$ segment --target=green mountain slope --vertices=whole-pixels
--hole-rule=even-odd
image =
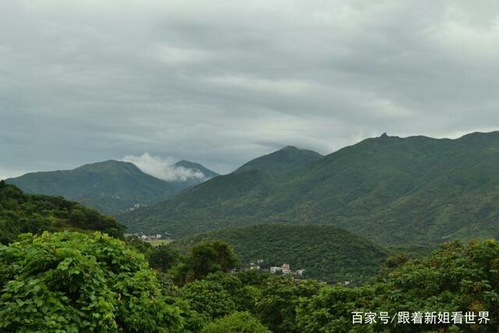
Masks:
[[[286,147],[281,150],[261,157],[247,163],[233,173],[211,179],[177,195],[172,200],[168,200],[156,205],[120,215],[119,219],[129,226],[132,231],[141,232],[159,231],[172,233],[176,238],[212,229],[248,224],[255,224],[250,221],[262,205],[262,199],[270,195],[281,177],[311,163],[322,155],[316,153],[291,147]],[[202,222],[198,224],[189,221],[210,221],[206,224]],[[164,228],[165,220],[169,224],[169,228]],[[233,217],[236,217],[239,222],[233,223]],[[216,226],[210,226],[211,220]],[[286,168],[286,162],[291,164]]]
[[[201,172],[207,180],[215,177],[219,175],[219,174],[209,169],[198,163],[193,162],[184,160],[182,160],[175,163],[174,166]]]
[[[87,208],[78,203],[65,200],[61,197],[41,195],[31,195],[23,193],[19,188],[2,180],[0,183],[0,243],[6,244],[15,240],[18,234],[27,232],[36,233],[40,233],[45,230],[53,231],[70,230],[95,230],[104,232],[114,236],[120,236],[125,228],[124,226],[117,223],[114,218],[102,215],[95,210]]]
[[[187,182],[167,182],[144,173],[136,166],[129,162],[109,160],[102,162],[84,165],[72,170],[29,173],[17,178],[6,179],[6,181],[19,187],[28,193],[37,193],[51,195],[60,195],[88,206],[107,214],[117,214],[126,210],[134,209],[137,205],[146,205],[154,203],[166,198],[190,186],[197,184],[202,180],[196,180]],[[193,166],[206,172],[211,175],[216,174],[200,165],[182,160],[181,165],[186,168]]]
[[[179,237],[202,231],[230,226],[238,226],[272,222],[289,223],[334,224],[384,244],[427,243],[437,243],[450,238],[499,237],[499,174],[496,167],[499,163],[499,132],[470,134],[456,140],[427,138],[421,136],[405,138],[384,136],[369,139],[326,156],[314,162],[277,174],[272,174],[259,170],[237,173],[216,178],[148,209],[135,212],[121,219],[133,229],[167,231]]]
[[[290,264],[291,270],[305,269],[304,276],[331,282],[335,282],[348,280],[357,283],[376,274],[387,255],[385,250],[366,239],[343,229],[334,226],[316,225],[291,225],[267,224],[236,228],[231,228],[198,234],[175,242],[171,245],[185,251],[194,245],[202,241],[221,240],[225,241],[232,245],[236,254],[241,260],[243,264],[263,260],[262,266],[280,266],[284,263]]]
[[[291,169],[296,168],[321,159],[323,156],[313,151],[301,149],[292,146],[288,146],[280,150],[267,155],[254,159],[237,169],[234,173],[240,173],[255,170],[264,171],[271,174],[277,174],[289,171]]]

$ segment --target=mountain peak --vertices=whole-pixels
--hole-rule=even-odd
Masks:
[[[134,164],[130,162],[119,161],[115,160],[109,160],[95,163],[86,164],[73,170],[79,172],[92,172],[108,174],[116,175],[121,174],[125,174],[142,173],[138,167]]]
[[[317,160],[323,157],[322,155],[313,151],[302,149],[292,146],[287,146],[274,152],[255,159],[248,162],[236,170],[235,173],[240,173],[255,170],[264,171],[273,174],[281,173]]]
[[[280,150],[281,151],[298,151],[301,149],[298,149],[298,148],[294,146],[289,145],[285,147]]]
[[[203,166],[202,164],[185,160],[182,160],[177,162],[173,165],[176,167],[181,167],[187,169],[192,169],[190,170],[201,172],[205,177],[205,179],[209,179],[218,176],[219,174]]]

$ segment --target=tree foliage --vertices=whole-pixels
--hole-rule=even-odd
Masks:
[[[455,325],[451,324],[429,325],[424,326],[426,331],[437,330],[459,330],[463,332],[497,332],[499,325],[499,242],[492,240],[480,241],[472,241],[466,244],[456,241],[444,244],[430,256],[426,258],[407,262],[381,278],[382,283],[377,286],[376,296],[372,301],[372,308],[386,311],[433,312],[472,312],[478,317],[480,311],[488,311],[490,322],[486,325]],[[395,325],[392,332],[410,332],[410,327],[402,325]]]
[[[321,289],[319,293],[308,298],[302,298],[298,304],[297,309],[296,323],[298,331],[302,333],[341,333],[369,331],[370,327],[361,327],[352,325],[352,312],[360,309],[364,309],[368,307],[370,301],[374,295],[372,288],[365,287],[349,288],[337,286],[328,286]]]
[[[254,317],[250,313],[246,312],[234,312],[234,313],[214,321],[205,326],[200,333],[267,333],[272,333]]]
[[[23,193],[20,189],[13,185],[7,184],[2,180],[0,183],[0,243],[7,244],[15,240],[18,234],[31,232],[29,233],[39,234],[45,231],[78,230],[91,230],[103,232],[115,237],[121,237],[125,227],[117,222],[113,217],[102,215],[95,210],[87,208],[75,202],[68,201],[60,197],[41,195],[32,195]]]
[[[158,269],[165,272],[172,268],[179,260],[180,255],[176,249],[174,249],[169,245],[162,244],[152,248],[147,258],[149,263],[152,268]]]
[[[192,247],[190,253],[176,269],[176,279],[179,284],[201,279],[212,273],[219,271],[228,272],[235,268],[239,265],[239,261],[231,246],[225,242],[215,240],[217,241],[206,242],[202,242]]]
[[[157,246],[154,246],[147,242],[143,240],[137,235],[128,235],[125,239],[126,243],[133,248],[144,255],[152,268],[165,272],[169,270],[180,261],[180,256],[179,252],[168,244],[161,244]]]
[[[399,333],[422,332],[497,332],[499,327],[499,244],[496,240],[474,241],[467,244],[452,242],[443,245],[429,257],[407,261],[403,260],[383,272],[372,285],[355,288],[325,287],[319,294],[307,299],[302,299],[297,310],[297,321],[300,331],[306,333],[319,332],[323,333],[344,332],[382,332]],[[480,312],[488,312],[488,324],[471,323],[455,324],[452,320],[448,323],[407,324],[396,321],[387,325],[378,320],[372,325],[352,325],[352,315],[353,311],[377,313],[385,312],[390,314],[390,318],[401,312],[416,313],[460,313],[464,316],[467,312],[476,318],[480,318]]]
[[[237,307],[229,291],[225,289],[221,284],[215,281],[205,280],[199,280],[186,284],[182,289],[182,297],[187,300],[191,308],[204,317],[206,323],[214,319],[218,318],[236,311]]]
[[[287,277],[276,277],[266,281],[262,287],[262,291],[256,305],[256,311],[260,320],[274,333],[291,333],[293,332],[300,333],[296,325],[296,308],[301,297],[309,298],[316,294],[320,289],[320,284],[314,280],[297,280]]]
[[[74,232],[56,233],[52,234],[45,232],[39,236],[27,234],[22,235],[20,241],[0,248],[0,329],[4,332],[142,332],[179,332],[182,325],[178,309],[165,303],[160,291],[156,277],[149,269],[143,255],[125,247],[124,243],[101,233],[85,234]]]

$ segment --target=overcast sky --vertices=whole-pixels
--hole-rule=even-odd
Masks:
[[[124,0],[46,1],[0,0],[0,178],[20,175],[29,171],[70,169],[86,163],[143,156],[192,160],[222,173],[229,172],[249,160],[290,144],[326,154],[366,138],[387,134],[402,136],[420,135],[456,138],[468,132],[497,130],[499,122],[499,1],[322,0],[274,1]]]

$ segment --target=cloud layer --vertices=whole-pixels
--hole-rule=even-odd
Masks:
[[[486,0],[478,2],[440,0],[425,2],[413,0],[293,1],[276,0],[241,2],[223,0],[153,1],[123,0],[119,2],[44,0],[4,0],[0,4],[0,150],[6,158],[0,160],[0,169],[13,174],[17,170],[46,170],[76,167],[81,164],[149,152],[154,156],[171,156],[199,162],[219,172],[229,172],[250,159],[291,144],[326,154],[362,139],[384,133],[402,136],[421,134],[436,137],[456,137],[466,132],[497,130],[499,98],[496,89],[499,81],[499,2]]]
[[[198,181],[202,181],[206,180],[206,176],[199,170],[188,169],[184,167],[173,165],[176,163],[175,159],[169,158],[162,158],[158,156],[152,156],[147,153],[145,153],[140,156],[127,155],[123,159],[123,161],[134,163],[142,171],[155,177],[170,182],[182,182],[194,180]]]

